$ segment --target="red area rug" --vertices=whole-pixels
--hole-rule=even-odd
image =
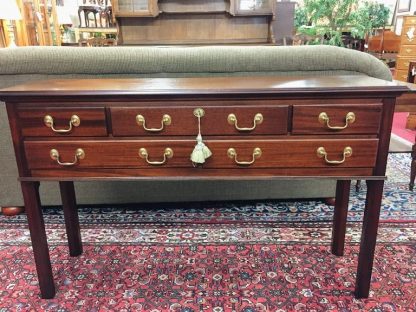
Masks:
[[[407,154],[389,156],[388,178],[384,194],[381,224],[379,230],[370,295],[368,299],[357,300],[353,297],[365,188],[359,192],[351,191],[345,255],[339,258],[330,253],[332,207],[319,202],[305,201],[280,203],[276,202],[242,203],[218,203],[213,207],[173,209],[151,207],[136,209],[111,207],[80,209],[81,230],[84,243],[84,253],[75,259],[69,256],[61,209],[46,209],[45,218],[53,270],[57,291],[56,298],[49,300],[40,299],[37,279],[30,239],[24,215],[8,218],[0,215],[0,312],[19,311],[127,311],[221,312],[302,311],[367,311],[416,312],[416,193],[406,189],[410,162]]]
[[[183,312],[200,311],[242,311],[246,312],[267,311],[416,311],[416,274],[415,245],[378,244],[370,299],[355,300],[353,294],[358,246],[347,247],[345,257],[336,257],[330,254],[326,245],[306,244],[283,245],[275,244],[196,244],[147,246],[143,245],[87,245],[84,254],[78,258],[69,258],[65,246],[55,246],[50,249],[58,292],[55,299],[39,300],[36,275],[34,271],[31,247],[11,246],[1,250],[2,263],[0,267],[1,277],[0,306],[5,308],[0,311],[179,311]]]
[[[405,113],[395,113],[394,115],[392,133],[393,133],[402,138],[412,143],[415,143],[416,131],[416,130],[414,130],[406,129],[406,125],[408,113],[404,112]]]

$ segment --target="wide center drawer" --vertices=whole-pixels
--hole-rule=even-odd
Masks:
[[[203,107],[204,115],[201,119],[201,130],[204,135],[250,135],[257,134],[261,135],[270,134],[286,134],[288,129],[288,106],[251,106],[215,106]],[[198,132],[198,118],[193,114],[196,107],[170,106],[168,107],[123,107],[111,108],[112,130],[114,136],[145,136],[152,135],[156,136],[175,135],[189,135],[196,136]]]
[[[250,141],[238,140],[209,140],[205,142],[212,152],[212,156],[205,161],[204,168],[297,168],[354,167],[374,167],[378,143],[378,139],[335,139],[315,140],[254,140]],[[29,141],[25,142],[26,157],[29,169],[33,169],[82,168],[134,168],[179,167],[188,168],[193,167],[190,157],[196,142],[192,140],[131,140],[115,141],[103,140],[101,141]]]
[[[341,105],[293,105],[293,118],[292,133],[297,134],[377,134],[379,130],[382,110],[382,104],[369,104],[365,105],[349,104]]]
[[[105,108],[83,108],[79,107],[69,108],[53,108],[45,107],[43,108],[28,108],[18,109],[17,113],[20,121],[22,136],[27,137],[33,137],[68,136],[72,137],[95,136],[107,136],[107,129],[105,112]]]

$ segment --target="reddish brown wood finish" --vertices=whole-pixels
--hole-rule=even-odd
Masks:
[[[72,181],[60,181],[59,183],[65,220],[66,229],[69,249],[71,256],[79,256],[83,251],[78,217],[74,185]]]
[[[363,225],[357,271],[355,291],[356,298],[367,298],[369,294],[372,270],[378,227],[381,203],[383,192],[384,181],[367,181],[367,188],[366,205],[364,213]],[[379,135],[380,139],[380,143],[378,147],[377,159],[374,173],[383,175],[385,174],[387,161],[394,109],[395,100],[387,97],[384,102],[381,125]]]
[[[146,107],[130,108],[124,107],[111,109],[113,136],[141,136],[145,135],[154,136],[177,135],[189,135],[198,133],[198,125],[197,120],[193,113],[194,109],[198,107],[203,107],[205,112],[204,117],[200,119],[204,135],[224,135],[283,134],[287,134],[288,106],[237,106],[241,101],[224,101],[221,103],[203,102],[193,104],[196,106],[186,107],[171,106],[163,107]],[[227,122],[227,117],[231,114],[235,114],[240,128],[244,127],[247,128],[253,126],[254,116],[259,112],[264,118],[262,123],[257,125],[253,131],[238,131],[235,126]],[[145,117],[147,128],[161,128],[161,123],[162,117],[166,114],[170,116],[172,121],[170,125],[164,125],[163,130],[156,132],[151,132],[147,131],[136,123],[136,116],[139,114]],[[224,106],[213,106],[205,107],[208,105],[219,105],[220,103]]]
[[[380,176],[373,176],[373,168],[348,168],[348,175],[345,175],[345,169],[332,167],[324,168],[270,168],[252,169],[243,167],[239,167],[235,169],[209,169],[202,166],[197,167],[181,168],[164,168],[156,167],[139,169],[133,168],[110,168],[106,169],[98,168],[64,168],[31,170],[31,177],[27,177],[19,178],[23,181],[47,181],[56,180],[57,176],[66,180],[78,180],[82,181],[101,180],[120,180],[124,181],[137,180],[157,180],[161,179],[182,180],[241,180],[242,174],[246,180],[261,179],[274,179],[285,180],[305,178],[329,178],[333,180],[350,178],[383,179],[386,177]]]
[[[384,181],[367,181],[367,192],[363,223],[363,227],[361,237],[360,251],[358,261],[355,290],[355,296],[358,298],[367,298],[369,294],[374,256],[378,227],[381,203],[383,192]]]
[[[347,139],[322,140],[316,139],[309,140],[254,140],[250,141],[238,140],[208,140],[204,142],[212,150],[213,156],[207,159],[204,168],[237,168],[241,166],[236,163],[234,158],[228,157],[227,152],[229,148],[234,148],[237,153],[237,161],[251,161],[254,148],[260,148],[263,154],[251,165],[242,167],[259,168],[282,168],[287,167],[316,168],[341,167],[345,168],[343,175],[348,176],[350,171],[346,168],[357,167],[374,167],[378,140],[374,139],[357,140]],[[25,147],[28,166],[31,169],[55,169],[63,167],[49,157],[50,149],[58,149],[62,162],[73,162],[76,149],[81,148],[85,151],[85,157],[72,167],[77,168],[155,168],[139,156],[139,150],[144,147],[148,152],[150,161],[162,161],[164,150],[170,147],[173,151],[173,157],[166,160],[165,164],[156,167],[168,168],[177,167],[189,168],[193,167],[190,157],[196,142],[192,140],[164,140],[84,141],[25,141]],[[327,164],[324,159],[317,156],[317,148],[324,147],[327,152],[329,160],[342,160],[344,148],[350,146],[353,152],[351,157],[346,158],[344,163],[337,165]]]
[[[382,109],[382,104],[366,105],[333,105],[327,104],[312,106],[294,105],[293,110],[293,128],[292,132],[295,134],[320,134],[324,133],[341,134],[363,134],[367,133],[372,134],[378,133]],[[355,122],[349,124],[344,130],[333,130],[327,127],[327,125],[319,122],[318,117],[323,112],[328,114],[330,126],[344,126],[346,123],[346,116],[349,112],[353,112],[355,114],[356,118]]]
[[[107,136],[106,120],[104,108],[85,108],[75,107],[71,108],[61,107],[48,107],[46,108],[26,108],[17,110],[22,136],[27,137],[36,137],[43,136],[48,137],[52,136],[59,137],[64,137],[101,136]],[[70,132],[66,133],[56,133],[49,127],[44,124],[44,117],[47,115],[53,116],[54,122],[54,127],[59,130],[62,129],[69,129],[69,122],[72,115],[77,115],[80,119],[80,125],[76,127],[74,126]]]
[[[368,296],[388,149],[395,98],[406,91],[405,87],[368,77],[335,76],[331,77],[232,77],[153,79],[111,79],[59,80],[46,82],[34,82],[0,91],[0,100],[6,100],[12,135],[29,223],[42,297],[51,299],[55,292],[37,186],[39,181],[60,181],[61,190],[71,255],[81,254],[82,247],[72,181],[109,180],[235,180],[327,178],[338,179],[332,248],[333,253],[340,255],[343,251],[350,178],[362,178],[369,181],[359,260],[355,295],[359,298]],[[197,132],[197,118],[192,115],[193,109],[201,106],[207,113],[201,120],[201,127],[205,142],[214,153],[203,166],[193,167],[190,158]],[[65,127],[72,113],[81,116],[81,126],[68,135],[53,135],[42,124],[44,115],[53,113],[58,126]],[[356,122],[341,131],[326,130],[318,121],[318,115],[323,110],[328,114],[332,125],[338,126],[345,123],[345,114],[351,111],[356,112]],[[135,116],[140,113],[146,117],[148,128],[160,127],[162,114],[171,114],[172,124],[157,134],[151,134],[136,125]],[[226,121],[230,113],[236,114],[239,127],[251,127],[255,113],[263,113],[264,121],[251,132],[241,133]],[[62,162],[72,162],[76,148],[83,148],[86,156],[73,166],[61,166],[49,157],[51,148],[58,149]],[[173,148],[174,156],[161,166],[149,165],[138,153],[141,147],[148,149],[149,161],[161,161],[165,147]],[[317,147],[324,147],[330,160],[341,160],[345,146],[350,146],[353,151],[343,164],[330,165],[317,156]],[[236,149],[238,161],[252,161],[253,148],[260,147],[263,154],[250,165],[239,165],[226,154],[230,147]]]
[[[45,81],[34,81],[4,89],[0,94],[2,100],[7,101],[11,99],[15,100],[24,97],[39,97],[44,101],[45,97],[51,97],[82,96],[102,100],[112,96],[112,101],[117,101],[119,96],[125,101],[131,96],[155,96],[160,97],[165,95],[170,100],[174,100],[173,96],[188,95],[197,101],[212,95],[230,95],[239,96],[246,100],[247,95],[254,94],[261,99],[265,99],[265,95],[269,94],[282,96],[292,99],[297,96],[306,95],[311,99],[313,94],[319,94],[323,97],[327,94],[338,95],[344,99],[361,97],[382,98],[386,96],[398,96],[408,89],[394,83],[365,76],[358,76],[353,79],[349,75],[344,76],[309,77],[301,76],[284,76],[280,77],[272,76],[228,77],[174,78],[110,79],[75,79],[70,81],[66,79]]]
[[[332,234],[332,252],[334,255],[341,256],[344,254],[344,249],[346,228],[348,208],[349,196],[351,180],[338,180],[336,190],[336,199],[335,203],[334,212]]]
[[[45,228],[41,207],[39,195],[39,182],[21,182],[22,193],[25,205],[33,249],[35,261],[42,299],[49,299],[55,297],[55,287],[53,277]]]

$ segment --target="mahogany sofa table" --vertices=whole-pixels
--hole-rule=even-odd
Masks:
[[[328,77],[246,77],[186,78],[53,80],[45,82],[34,82],[1,90],[0,99],[6,103],[27,215],[42,298],[54,298],[55,290],[38,188],[40,181],[59,181],[69,246],[70,256],[77,256],[83,253],[73,181],[100,180],[124,180],[209,179],[213,180],[306,179],[337,179],[336,201],[333,225],[332,254],[343,255],[350,184],[351,179],[367,180],[367,193],[354,296],[358,298],[368,297],[378,226],[392,120],[396,98],[406,91],[406,87],[366,76],[333,76]],[[213,154],[203,164],[197,165],[190,160],[198,130],[198,118],[203,139]]]

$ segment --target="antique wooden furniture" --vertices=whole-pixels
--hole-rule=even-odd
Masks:
[[[211,1],[199,0],[178,1],[174,0],[113,0],[113,13],[119,26],[119,43],[124,45],[139,44],[186,44],[241,43],[274,43],[273,30],[275,10],[275,2],[271,0],[254,1],[240,0],[215,0]]]
[[[79,6],[78,13],[79,23],[79,27],[93,27],[97,28],[101,27],[108,28],[115,26],[113,20],[112,10],[112,6],[109,5],[107,0],[96,3],[92,5],[83,5]],[[90,19],[94,21],[94,25],[90,25]]]
[[[375,35],[369,37],[368,42],[368,49],[367,47],[368,52],[379,53],[381,55],[386,52],[389,53],[398,53],[400,49],[401,37],[395,34],[393,31],[385,29],[379,29]]]
[[[411,114],[416,115],[416,84],[412,83],[400,83],[404,85],[409,88],[409,91],[398,98],[397,97],[397,101],[395,111],[400,112],[408,112]],[[412,148],[412,159],[410,176],[409,189],[413,191],[416,177],[416,141]]]
[[[388,62],[395,60],[400,49],[401,37],[395,34],[392,30],[386,29],[379,29],[374,31],[376,32],[367,39],[367,44],[366,52],[371,54],[380,59],[386,60]]]
[[[402,31],[401,36],[401,41],[399,53],[397,57],[395,79],[404,82],[408,81],[408,72],[410,61],[416,61],[416,16],[404,16]]]
[[[70,255],[75,256],[82,254],[82,248],[73,181],[104,180],[167,180],[171,179],[212,180],[307,179],[337,179],[336,204],[333,225],[332,254],[343,255],[350,183],[351,179],[366,179],[368,187],[355,289],[355,297],[360,298],[369,296],[370,283],[393,113],[396,97],[408,89],[390,82],[365,76],[331,76],[322,78],[292,77],[242,77],[60,80],[32,82],[0,91],[0,99],[6,102],[32,241],[42,298],[54,298],[55,291],[38,189],[39,181],[59,181],[67,231]],[[193,164],[190,159],[198,129],[197,113],[202,116],[200,126],[204,141],[213,153],[202,166]]]

